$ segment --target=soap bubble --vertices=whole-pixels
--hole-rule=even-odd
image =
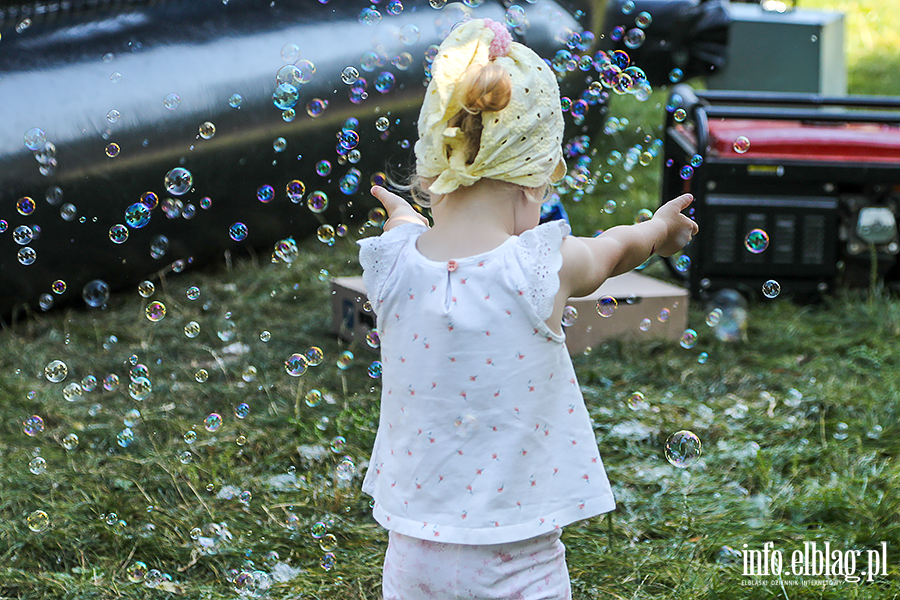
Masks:
[[[335,234],[334,229],[330,224],[325,224],[320,226],[317,230],[317,239],[321,242],[326,244],[331,245],[335,242]]]
[[[701,155],[697,154],[693,155],[690,161],[691,166],[695,168],[699,167],[703,164],[703,159]]]
[[[665,456],[669,463],[678,468],[687,468],[691,466],[699,460],[701,453],[701,442],[697,436],[692,432],[687,430],[681,430],[671,435],[667,440],[665,446]]]
[[[42,457],[39,456],[32,459],[29,463],[29,470],[32,474],[37,475],[41,475],[45,473],[46,469],[46,460]]]
[[[308,102],[306,108],[307,112],[310,116],[315,118],[321,116],[324,112],[328,105],[328,101],[323,99],[318,98],[314,98]]]
[[[131,428],[126,428],[117,434],[116,440],[118,445],[123,448],[127,448],[133,443],[134,439],[134,433]]]
[[[305,356],[308,362],[309,366],[315,367],[320,365],[324,358],[324,353],[320,348],[316,346],[312,346],[306,351]]]
[[[146,318],[152,322],[159,322],[166,316],[166,306],[161,302],[156,301],[149,303],[145,310]]]
[[[331,163],[327,160],[321,160],[316,163],[315,170],[318,175],[324,177],[330,174],[332,169]]]
[[[692,329],[686,329],[681,338],[680,343],[681,347],[688,349],[693,348],[696,343],[697,339],[697,332]]]
[[[138,292],[140,296],[144,298],[148,298],[152,296],[155,292],[155,285],[153,282],[145,280],[138,285]]]
[[[282,137],[277,137],[273,142],[273,150],[278,153],[282,152],[286,149],[287,141]]]
[[[36,151],[41,149],[47,141],[46,133],[41,129],[36,127],[28,130],[24,135],[24,141],[25,145],[29,150]]]
[[[670,311],[668,308],[664,308],[662,309],[661,309],[658,316],[658,320],[661,322],[667,322],[670,316]]]
[[[358,17],[358,21],[362,24],[369,25],[374,25],[378,24],[381,20],[381,13],[372,7],[368,7],[363,9],[360,13]]]
[[[368,346],[372,348],[378,348],[380,345],[380,331],[377,329],[372,329],[367,332],[366,337],[366,341]]]
[[[689,270],[691,264],[691,260],[689,256],[681,254],[683,255],[678,256],[674,264],[675,268],[678,272],[685,273]]]
[[[745,136],[739,136],[734,140],[733,144],[733,148],[734,152],[739,154],[743,154],[749,151],[750,147],[750,140]]]
[[[353,353],[349,351],[343,351],[339,356],[337,362],[338,368],[342,370],[346,370],[352,363],[354,359]]]
[[[386,9],[389,14],[395,16],[400,14],[404,8],[400,0],[390,0],[387,5]]]
[[[769,242],[769,236],[763,229],[753,229],[746,235],[744,244],[746,249],[752,253],[757,254],[761,253],[767,249]]]
[[[252,499],[252,494],[249,490],[245,490],[239,493],[239,500],[242,504],[249,505]]]
[[[26,245],[34,239],[34,232],[31,227],[24,225],[20,225],[14,230],[12,236],[15,242],[20,245]]]
[[[312,525],[310,529],[311,536],[315,539],[320,539],[326,535],[327,531],[327,527],[325,523],[321,521],[318,521]]]
[[[626,32],[623,38],[623,42],[626,47],[630,49],[636,49],[643,45],[646,39],[646,35],[642,29],[634,28]]]
[[[167,237],[162,235],[158,235],[151,238],[150,249],[150,256],[155,259],[160,259],[167,253],[169,246],[169,241]]]
[[[195,286],[191,286],[186,292],[187,298],[192,301],[196,301],[200,297],[201,293],[199,288]]]
[[[83,389],[79,383],[75,382],[71,382],[67,384],[63,390],[63,395],[66,401],[70,402],[74,402],[80,400],[83,396]]]
[[[181,100],[178,94],[170,93],[164,99],[163,103],[165,108],[171,111],[175,110],[180,106]]]
[[[762,286],[762,291],[764,296],[771,299],[776,297],[780,294],[781,288],[780,284],[774,280],[767,280]]]
[[[645,332],[649,330],[651,326],[652,322],[649,318],[645,318],[640,321],[639,326],[640,331]]]
[[[631,14],[635,9],[635,3],[631,0],[627,0],[622,3],[621,10],[622,14]]]
[[[393,74],[388,71],[383,71],[375,78],[375,89],[381,93],[386,93],[392,90],[395,82],[395,78]]]
[[[319,405],[322,399],[322,394],[318,389],[313,389],[308,392],[305,396],[305,401],[306,405],[313,408]]]
[[[336,454],[343,452],[346,445],[346,438],[343,436],[336,436],[331,440],[330,447],[331,451]]]
[[[199,126],[199,133],[200,137],[207,140],[213,138],[216,132],[216,127],[212,122],[206,121]]]
[[[136,561],[126,568],[126,575],[129,581],[136,583],[144,581],[148,572],[148,568],[145,562],[140,561]]]
[[[103,306],[109,300],[110,290],[108,284],[101,280],[96,279],[87,283],[84,287],[82,293],[83,298],[87,305],[95,308]]]
[[[635,22],[638,27],[645,29],[652,23],[652,16],[647,12],[646,11],[639,13],[636,17]]]
[[[230,96],[228,100],[229,106],[235,109],[240,109],[243,99],[240,94],[235,93]]]
[[[524,24],[526,20],[526,13],[524,8],[518,5],[514,4],[508,8],[505,14],[505,21],[507,26],[511,28],[515,28]]]
[[[562,318],[561,323],[563,327],[572,327],[575,323],[578,317],[577,309],[571,306],[565,306],[563,310]]]
[[[117,244],[121,244],[128,240],[129,234],[128,228],[124,225],[120,224],[116,224],[109,228],[109,238],[113,243]]]
[[[26,519],[26,524],[29,530],[35,533],[41,533],[47,530],[50,525],[49,515],[43,510],[36,510],[31,512]]]
[[[177,167],[170,170],[166,175],[164,179],[165,188],[170,193],[177,196],[182,195],[189,191],[193,183],[192,174],[185,168]]]
[[[690,180],[693,175],[693,168],[689,165],[684,165],[679,172],[679,176],[684,180]]]
[[[136,409],[131,409],[124,415],[123,420],[123,424],[127,427],[134,427],[139,424],[141,415],[140,411]]]
[[[715,327],[719,322],[723,315],[723,309],[716,307],[709,312],[706,318],[706,324],[710,327]]]
[[[383,369],[381,361],[373,361],[369,366],[367,371],[370,378],[376,379],[381,377]]]
[[[281,110],[285,110],[293,108],[299,100],[299,90],[294,86],[287,83],[284,83],[277,85],[272,95],[272,100],[274,105]]]
[[[241,377],[246,382],[251,382],[255,380],[258,372],[255,366],[249,365],[243,370]]]
[[[285,362],[285,369],[287,373],[293,377],[298,377],[304,374],[307,370],[308,362],[304,354],[295,353],[288,358]]]
[[[319,540],[319,545],[322,550],[326,552],[331,552],[337,548],[337,539],[334,534],[328,533]],[[355,468],[352,461],[349,461],[349,465]],[[343,462],[340,464],[344,464]]]
[[[265,330],[260,333],[259,337],[260,341],[264,342],[265,343],[269,342],[271,339],[271,333],[267,330]]]
[[[240,222],[236,222],[231,225],[229,229],[229,236],[233,241],[238,242],[243,241],[246,237],[248,233],[248,229],[246,225]]]
[[[104,390],[109,391],[114,391],[118,389],[119,383],[119,377],[114,374],[109,374],[104,378],[103,383]]]
[[[420,29],[414,24],[408,23],[401,28],[399,36],[402,43],[408,46],[412,46],[418,42],[420,38]],[[407,63],[406,67],[397,66],[403,70],[409,66]],[[411,56],[410,58],[410,64],[411,62]]]
[[[596,307],[598,314],[602,317],[607,318],[613,315],[618,305],[617,301],[613,296],[604,295],[598,299]]]
[[[18,261],[22,264],[27,266],[33,264],[36,259],[36,251],[30,247],[26,247],[19,250],[17,254]]]
[[[336,554],[329,552],[324,554],[320,561],[320,565],[323,570],[329,571],[335,567],[336,563]],[[433,7],[435,4],[445,0],[430,0]]]
[[[307,200],[307,205],[310,210],[315,213],[323,213],[328,207],[328,196],[324,192],[316,190],[310,194]]]
[[[147,377],[136,377],[129,385],[129,394],[134,400],[141,401],[145,400],[149,396],[152,391],[152,384]]]
[[[341,75],[342,82],[349,85],[356,83],[360,75],[358,69],[353,66],[347,66],[342,70]]]
[[[23,430],[26,435],[33,437],[43,432],[44,430],[44,421],[39,415],[32,415],[23,420]]]
[[[382,116],[377,119],[375,123],[375,126],[377,130],[382,132],[387,130],[389,128],[390,122],[387,118]]]
[[[205,369],[200,369],[195,372],[194,378],[196,382],[201,383],[205,383],[209,377],[209,372]]]
[[[305,192],[305,185],[302,181],[296,180],[291,180],[286,186],[286,195],[295,204],[300,202]]]
[[[142,228],[149,223],[151,216],[150,209],[140,201],[129,206],[125,212],[125,219],[126,223],[129,227],[137,229]]]
[[[274,199],[274,189],[271,185],[265,184],[258,188],[257,193],[257,200],[263,203],[267,203]]]
[[[249,405],[246,403],[241,403],[234,408],[235,416],[239,419],[244,419],[249,415],[250,409]]]
[[[36,207],[36,202],[30,197],[26,196],[19,199],[17,203],[17,210],[20,215],[27,216],[31,215],[34,211]]]
[[[354,148],[359,144],[360,138],[359,134],[355,131],[351,129],[344,129],[339,135],[339,143],[341,147],[347,150],[350,150]]]
[[[184,326],[184,332],[185,336],[192,339],[197,337],[200,331],[200,325],[195,321],[191,321]]]
[[[441,9],[446,5],[447,1],[448,0],[429,0],[431,7],[437,9]]]
[[[676,83],[682,80],[683,76],[683,70],[676,68],[671,70],[668,76],[670,83]]]
[[[300,48],[297,44],[293,43],[288,43],[283,46],[281,50],[281,55],[283,61],[290,62],[296,61],[300,54]]]
[[[197,434],[195,430],[191,429],[183,434],[183,440],[189,445],[195,442],[197,438]]]
[[[221,415],[217,413],[210,413],[204,421],[204,428],[210,432],[214,432],[218,430],[221,426],[223,421]]]
[[[299,249],[293,238],[286,238],[276,243],[274,249],[275,256],[282,261],[289,264],[294,262],[299,255]]]

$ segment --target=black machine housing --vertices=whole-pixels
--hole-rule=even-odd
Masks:
[[[838,284],[867,285],[873,273],[890,284],[900,280],[896,257],[900,249],[897,216],[900,209],[900,98],[850,96],[837,99],[807,94],[696,91],[686,84],[673,86],[666,109],[662,195],[664,201],[689,191],[695,199],[690,211],[701,231],[684,251],[691,263],[686,273],[669,263],[676,274],[687,279],[692,295],[698,298],[721,288],[734,288],[756,295],[767,280],[777,280],[783,293],[799,297],[810,297],[832,290]],[[769,234],[768,248],[757,254],[745,247],[747,233],[758,228]],[[742,153],[733,149],[733,135],[744,131],[750,148]],[[693,173],[684,179],[682,170],[694,160]]]

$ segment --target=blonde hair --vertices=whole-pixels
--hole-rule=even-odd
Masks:
[[[492,61],[483,66],[473,65],[462,75],[459,86],[462,91],[463,108],[448,120],[447,127],[457,127],[465,142],[464,149],[467,164],[471,164],[475,159],[480,149],[483,112],[497,112],[507,107],[512,97],[512,80],[508,70]],[[396,189],[409,193],[416,204],[423,207],[430,207],[432,203],[427,189],[435,178],[424,179],[418,176],[413,169],[406,184],[401,184],[388,177],[388,183]]]

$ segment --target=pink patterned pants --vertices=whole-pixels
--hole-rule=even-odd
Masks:
[[[481,545],[451,544],[418,539],[390,531],[383,572],[383,600],[463,600],[571,600],[571,590],[565,558],[565,547],[560,540],[560,530],[525,540],[503,544]]]

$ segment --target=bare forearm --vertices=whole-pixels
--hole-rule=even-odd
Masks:
[[[618,275],[632,270],[646,261],[664,242],[668,234],[666,226],[662,223],[651,220],[634,225],[613,227],[602,234],[608,241],[615,241],[620,249],[618,259],[610,272],[610,276]]]

